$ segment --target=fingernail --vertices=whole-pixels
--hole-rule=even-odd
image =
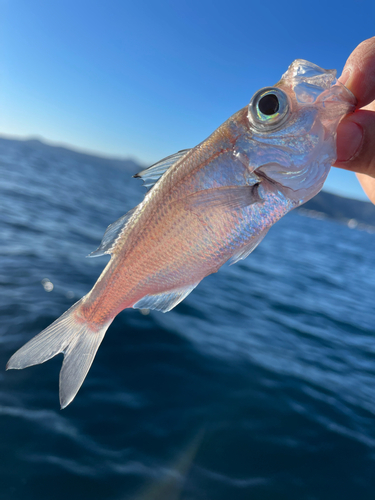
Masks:
[[[338,81],[344,85],[345,85],[349,78],[351,74],[351,70],[349,68],[345,68],[341,76],[339,77]]]
[[[355,78],[355,74],[353,73],[352,68],[348,67],[350,68],[345,69],[342,74],[338,80],[341,83],[347,88],[351,91],[352,91],[352,85],[353,81]]]
[[[337,161],[345,162],[350,160],[357,155],[360,149],[363,137],[363,130],[361,126],[354,122],[346,120],[341,123],[340,124],[337,131]]]

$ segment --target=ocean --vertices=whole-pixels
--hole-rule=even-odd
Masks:
[[[133,172],[54,149],[20,141],[0,141],[0,161],[0,499],[31,500],[262,500],[374,500],[375,488],[375,235],[328,220],[319,220],[292,213],[277,223],[250,257],[205,279],[181,304],[168,314],[126,309],[110,326],[87,378],[73,403],[64,410],[59,410],[58,379],[62,356],[26,370],[5,372],[6,361],[20,347],[90,290],[109,258],[84,259],[99,244],[106,227],[139,202],[145,193],[140,181],[130,177]]]

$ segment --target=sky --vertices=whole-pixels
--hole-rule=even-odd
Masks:
[[[336,68],[340,73],[350,53],[363,40],[375,34],[375,0],[337,1],[292,1],[180,0],[170,1],[128,0],[0,0],[0,135],[23,138],[38,137],[50,143],[63,144],[79,150],[112,157],[133,158],[146,166],[181,149],[193,147],[208,136],[233,113],[247,104],[258,89],[276,83],[294,59],[304,58],[325,68]],[[325,185],[328,191],[358,199],[366,199],[353,173],[333,168]]]

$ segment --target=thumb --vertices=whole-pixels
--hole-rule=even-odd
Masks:
[[[365,174],[375,178],[375,101],[364,108],[345,118],[339,125],[337,132],[337,159],[335,166],[349,170]]]

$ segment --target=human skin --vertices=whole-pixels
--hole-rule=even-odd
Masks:
[[[369,199],[375,204],[375,36],[364,41],[352,52],[347,61],[339,81],[345,85],[355,96],[358,102],[357,111],[343,119],[338,128],[337,135],[337,160],[334,166],[356,172],[357,177]]]

